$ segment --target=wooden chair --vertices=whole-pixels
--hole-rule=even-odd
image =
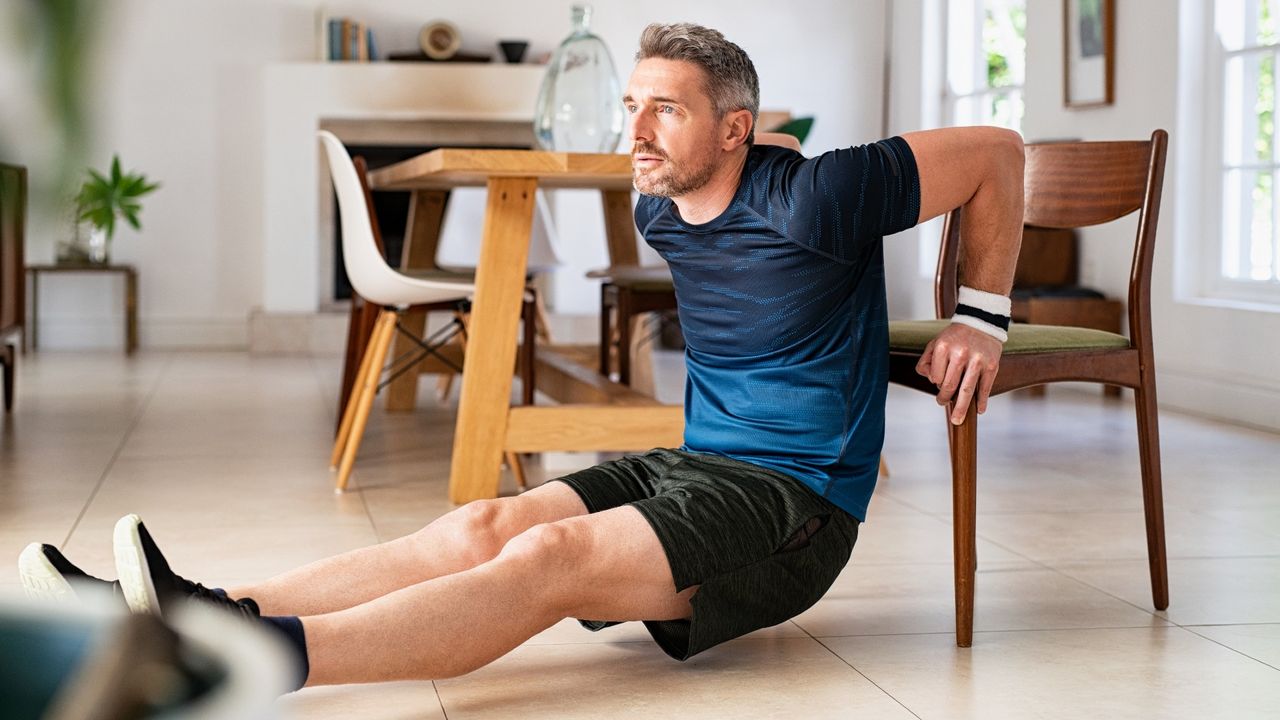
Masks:
[[[358,308],[354,303],[348,341],[358,339],[364,330],[364,313],[371,311],[376,315],[363,351],[357,357],[348,350],[346,376],[355,357],[357,366],[344,398],[330,464],[338,471],[336,490],[345,490],[360,443],[390,344],[396,331],[406,332],[397,322],[401,313],[411,310],[451,309],[455,311],[454,326],[464,334],[466,327],[462,315],[475,286],[469,278],[434,273],[427,277],[416,277],[395,271],[387,264],[376,221],[371,208],[368,185],[361,167],[350,158],[344,146],[332,133],[321,131],[317,133],[324,147],[328,166],[337,195],[342,219],[344,256],[354,292],[362,296]],[[509,452],[506,457],[521,488],[525,487],[525,477],[517,455]],[[437,351],[442,344],[432,337],[414,341],[426,351],[447,360]],[[408,367],[415,367],[418,360],[412,360]]]
[[[634,318],[640,314],[676,310],[676,300],[671,272],[664,266],[615,266],[602,270],[588,273],[588,277],[603,279],[601,288],[599,359],[599,368],[602,375],[609,376],[613,365],[612,358],[616,355],[620,384],[631,386],[631,349],[633,342]]]
[[[3,373],[4,412],[10,413],[14,399],[16,362],[15,343],[21,339],[25,315],[25,267],[24,263],[25,219],[27,196],[27,176],[25,167],[0,164],[0,367]]]
[[[1156,130],[1149,141],[1034,144],[1026,146],[1025,187],[1025,225],[1044,228],[1079,228],[1113,221],[1137,211],[1138,219],[1128,298],[1129,337],[1086,328],[1012,324],[991,396],[1025,387],[1060,381],[1095,382],[1132,388],[1136,395],[1137,424],[1150,573],[1154,606],[1160,611],[1168,607],[1168,593],[1155,381],[1150,312],[1150,282],[1168,139],[1165,130]],[[977,416],[974,402],[961,426],[948,424],[952,468],[957,645],[971,646],[975,571]],[[938,388],[914,370],[925,345],[946,326],[956,304],[958,255],[961,238],[961,211],[957,209],[946,216],[935,286],[936,321],[890,322],[890,381],[935,395]]]

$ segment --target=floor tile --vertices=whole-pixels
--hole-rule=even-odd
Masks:
[[[1164,614],[1172,622],[1183,625],[1257,623],[1280,623],[1280,558],[1209,558],[1205,559],[1170,559],[1168,565],[1170,606]],[[1065,563],[1055,566],[1063,573],[1140,607],[1151,608],[1152,601],[1148,567],[1146,561],[1113,561],[1086,563]]]
[[[1280,672],[1176,626],[1148,628],[976,634],[972,648],[956,648],[951,637],[940,635],[839,638],[822,641],[923,720],[1030,718],[1086,718],[1188,720],[1273,718],[1280,703]]]
[[[697,717],[702,718],[846,718],[851,717],[912,718],[909,712],[813,639],[745,638],[718,647],[679,664],[650,643],[524,646],[489,666],[462,678],[436,682],[449,720],[544,717],[565,719]]]
[[[955,633],[954,575],[951,565],[863,565],[852,562],[818,603],[793,621],[815,637],[912,633]],[[997,563],[981,561],[975,580],[975,627],[978,631],[1075,628],[1138,627],[1166,624],[1165,620],[1047,568],[1028,563]]]
[[[1188,630],[1212,640],[1280,670],[1280,624],[1248,624],[1236,625],[1187,626]]]

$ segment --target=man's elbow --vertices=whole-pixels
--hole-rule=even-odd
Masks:
[[[992,127],[990,131],[990,156],[996,164],[997,172],[1003,176],[1016,176],[1020,185],[1025,164],[1025,146],[1021,135],[1017,132],[1009,129]]]

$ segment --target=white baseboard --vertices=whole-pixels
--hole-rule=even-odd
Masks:
[[[248,347],[247,321],[242,318],[147,318],[139,318],[139,344],[142,349],[242,350]],[[47,317],[41,316],[39,332],[39,348],[51,350],[81,350],[124,349],[124,318],[97,319]],[[32,333],[28,328],[28,343]]]
[[[349,316],[347,312],[294,313],[276,313],[256,309],[251,312],[248,324],[249,346],[250,353],[262,355],[328,356],[340,356],[345,350]]]
[[[1280,433],[1280,384],[1254,377],[1227,377],[1218,372],[1182,367],[1159,366],[1157,373],[1158,401],[1161,406],[1204,417]]]

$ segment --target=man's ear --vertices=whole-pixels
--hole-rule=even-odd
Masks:
[[[745,142],[752,129],[754,121],[753,114],[747,109],[727,113],[724,119],[724,132],[722,148],[727,151],[732,150]]]

